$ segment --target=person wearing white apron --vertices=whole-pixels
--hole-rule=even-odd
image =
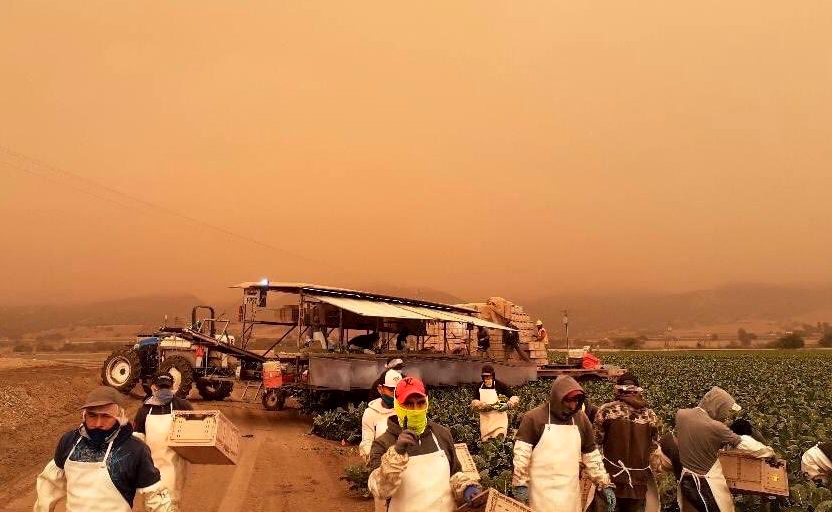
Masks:
[[[381,384],[377,385],[376,390],[381,397],[370,402],[362,415],[362,437],[359,447],[359,454],[365,463],[368,463],[373,442],[387,431],[387,419],[395,414],[393,398],[395,388],[402,377],[400,373],[392,368],[385,371]],[[375,499],[375,512],[383,512],[386,508],[386,500]]]
[[[396,387],[394,407],[397,413],[387,419],[387,431],[373,442],[370,459],[371,473],[367,484],[374,497],[384,503],[388,512],[453,512],[459,502],[470,501],[483,490],[472,476],[462,472],[461,464],[456,455],[450,430],[441,425],[427,420],[428,399],[423,382],[413,377],[404,377]]]
[[[762,458],[774,456],[774,450],[756,440],[751,436],[735,434],[724,422],[742,409],[730,394],[718,387],[713,387],[703,398],[697,407],[689,409],[682,409],[677,412],[675,426],[675,439],[678,445],[679,461],[682,468],[677,490],[677,501],[682,512],[689,512],[706,509],[710,512],[734,512],[734,503],[719,460],[719,451],[724,448],[731,448]]]
[[[172,391],[173,379],[169,374],[161,374],[156,377],[153,387],[153,394],[138,411],[134,422],[137,435],[144,435],[144,440],[150,449],[154,463],[161,475],[162,484],[169,490],[173,502],[180,505],[188,468],[187,461],[170,448],[168,443],[170,431],[173,423],[173,410],[192,410],[192,405],[186,400],[176,397]]]
[[[133,431],[126,418],[119,393],[112,388],[102,386],[89,394],[82,409],[82,425],[77,429],[63,435],[55,452],[55,456],[36,479],[37,499],[33,508],[34,512],[52,512],[60,501],[66,499],[66,512],[131,512],[135,493],[143,495],[146,512],[177,512],[177,508],[172,502],[166,488],[161,484],[159,472],[154,466],[147,446],[132,435]]]
[[[520,501],[528,502],[534,512],[549,512],[554,510],[570,512],[580,512],[582,508],[580,477],[581,464],[589,478],[602,492],[610,511],[615,509],[615,496],[612,490],[613,485],[604,467],[601,456],[596,446],[592,426],[580,406],[584,398],[584,391],[573,378],[561,375],[553,383],[549,401],[525,413],[517,434],[514,450],[513,496]]]
[[[482,382],[478,390],[479,400],[472,400],[472,408],[479,413],[480,423],[481,441],[506,436],[508,429],[508,416],[505,410],[515,407],[519,402],[519,397],[513,395],[511,389],[503,383],[497,380],[493,365],[484,365],[481,371]],[[499,395],[505,396],[507,401],[500,401]]]
[[[650,456],[658,448],[659,438],[659,421],[657,416],[644,399],[638,378],[629,371],[617,379],[614,389],[616,400],[599,406],[593,422],[596,440],[603,455],[605,467],[614,484],[618,512],[660,512],[657,488],[650,465]]]
[[[817,444],[805,452],[801,458],[801,472],[809,479],[815,482],[819,486],[828,486],[832,480],[832,442],[823,442]]]

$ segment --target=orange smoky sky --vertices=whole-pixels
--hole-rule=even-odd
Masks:
[[[637,289],[681,290],[732,281],[809,282],[832,280],[832,168],[832,3],[827,1],[565,2],[218,1],[0,0],[0,293],[2,303],[102,298],[189,291],[209,296],[233,283],[265,277],[358,286],[380,283],[438,288],[464,297],[542,295],[564,290]]]

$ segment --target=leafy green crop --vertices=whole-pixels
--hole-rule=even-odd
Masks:
[[[681,408],[695,406],[707,390],[716,385],[730,392],[743,407],[743,413],[767,438],[779,455],[787,461],[791,488],[791,497],[782,501],[783,509],[822,512],[832,512],[832,495],[828,489],[817,488],[800,475],[800,456],[818,440],[829,438],[832,424],[832,354],[824,352],[707,351],[703,352],[625,352],[604,354],[602,362],[628,368],[638,376],[647,398],[666,428],[672,428],[676,411]],[[484,443],[479,442],[478,415],[469,408],[476,391],[473,387],[431,389],[429,418],[450,428],[456,442],[466,442],[480,470],[483,483],[508,494],[511,479],[513,438],[523,413],[548,399],[551,381],[537,381],[520,387],[516,390],[520,400],[519,407],[508,411],[510,424],[508,440],[502,443],[495,440]],[[356,443],[360,440],[360,423],[363,405],[351,410],[341,408],[322,413],[315,418],[313,432],[327,438]],[[582,382],[592,403],[599,405],[612,399],[612,384],[602,381]],[[738,499],[738,509],[758,510],[761,501],[759,497],[743,496]],[[662,487],[667,491],[663,499],[669,509],[675,509],[671,483],[663,482]]]

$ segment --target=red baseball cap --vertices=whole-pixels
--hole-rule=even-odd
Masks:
[[[397,383],[395,390],[395,398],[400,404],[405,402],[410,395],[417,395],[425,397],[427,396],[423,382],[417,378],[413,377],[404,377]]]
[[[576,400],[583,396],[584,396],[584,392],[580,389],[576,389],[569,392],[564,396],[563,400]]]

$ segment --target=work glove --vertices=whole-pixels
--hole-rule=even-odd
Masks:
[[[616,507],[616,497],[613,488],[607,487],[602,490],[602,494],[607,502],[607,512],[614,512]]]
[[[466,503],[471,503],[477,495],[479,495],[483,491],[482,487],[478,485],[473,484],[466,487],[463,493],[463,497]]]
[[[416,434],[410,430],[403,430],[399,435],[395,444],[394,447],[395,450],[398,454],[403,455],[407,452],[407,448],[416,444],[418,439]]]
[[[514,487],[512,493],[515,499],[523,503],[529,503],[529,490],[527,486],[518,486]]]

